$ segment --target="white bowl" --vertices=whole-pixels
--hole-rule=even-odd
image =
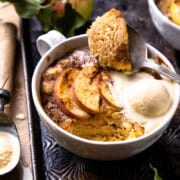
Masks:
[[[178,25],[177,25],[170,20],[162,13],[158,7],[155,2],[155,0],[148,0],[148,4],[151,17],[154,24],[157,29],[163,38],[173,47],[178,50],[180,50],[180,26]]]
[[[76,36],[62,41],[57,44],[47,52],[43,55],[35,69],[32,81],[32,93],[35,106],[40,118],[43,122],[49,131],[57,140],[63,147],[72,152],[80,156],[87,158],[99,160],[118,160],[130,157],[136,154],[141,152],[150,146],[158,140],[168,126],[175,112],[179,102],[180,89],[178,84],[176,84],[175,91],[175,96],[177,97],[173,103],[172,107],[168,114],[160,126],[159,126],[151,132],[136,139],[114,142],[103,142],[84,139],[80,137],[74,135],[66,131],[60,127],[49,118],[45,112],[41,104],[40,97],[40,86],[41,78],[42,74],[47,67],[52,64],[54,60],[61,57],[71,50],[76,49],[83,46],[87,46],[87,35],[79,35],[81,36]],[[174,70],[171,64],[161,53],[151,46],[148,45],[148,49],[154,54],[158,56],[170,67]]]

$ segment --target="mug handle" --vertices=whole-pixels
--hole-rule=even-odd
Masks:
[[[40,53],[41,56],[43,56],[46,52],[57,44],[65,40],[66,38],[63,34],[55,30],[52,30],[44,34],[39,36],[36,41],[36,45],[39,53]]]

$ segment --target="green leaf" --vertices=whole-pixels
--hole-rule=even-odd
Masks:
[[[54,11],[53,7],[51,6],[46,7],[40,10],[40,11],[37,17],[40,21],[42,25],[44,30],[47,31],[51,29],[55,29],[59,31],[68,37],[74,35],[76,29],[82,26],[86,21],[80,14],[76,12],[76,10],[72,8],[71,4],[67,3],[65,5],[65,11],[64,16],[60,16],[58,12]]]
[[[72,5],[73,8],[86,20],[88,20],[89,19],[93,9],[94,5],[94,0],[69,0],[69,1]]]
[[[162,180],[162,179],[159,175],[157,168],[153,167],[151,163],[150,162],[150,167],[154,172],[154,180]]]
[[[46,6],[45,8],[41,9],[37,16],[42,25],[44,31],[50,31],[48,30],[53,29],[53,25],[52,12],[52,7],[50,6]]]
[[[93,0],[72,0],[72,1],[77,4],[70,4],[73,3],[69,0],[64,1],[60,0],[10,0],[8,1],[14,5],[17,12],[21,17],[25,18],[29,18],[33,16],[37,16],[42,25],[42,26],[45,32],[51,29],[55,29],[62,32],[65,36],[72,36],[75,34],[75,30],[83,26],[90,16],[93,6]],[[7,1],[5,0],[0,0],[0,1],[5,2]]]
[[[8,1],[14,4],[12,5],[14,5],[17,12],[20,16],[24,18],[28,18],[32,17],[32,16],[37,14],[41,7],[41,3],[45,1],[43,0],[10,0]]]

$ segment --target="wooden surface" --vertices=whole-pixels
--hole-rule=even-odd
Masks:
[[[11,22],[15,24],[18,29],[17,42],[16,48],[15,65],[13,79],[13,88],[11,100],[10,104],[6,106],[6,112],[10,114],[14,121],[17,127],[20,136],[21,144],[21,158],[19,163],[17,167],[11,172],[10,173],[0,177],[1,180],[7,179],[9,180],[13,179],[14,180],[19,180],[23,179],[25,180],[29,180],[33,179],[32,176],[31,157],[30,148],[30,144],[28,126],[27,116],[26,101],[25,88],[24,83],[23,68],[21,54],[20,46],[19,42],[20,42],[19,30],[20,24],[19,26],[20,20],[13,7],[12,6],[8,6],[0,9],[0,22]]]

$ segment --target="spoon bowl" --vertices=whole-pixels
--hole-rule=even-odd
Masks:
[[[0,112],[0,132],[3,131],[7,132],[15,136],[16,136],[16,137],[19,141],[19,134],[17,133],[17,129],[13,121],[10,116],[4,113],[5,112]]]
[[[4,110],[4,105],[8,103],[10,99],[10,92],[4,89],[0,89],[0,152],[1,158],[0,160],[3,162],[0,162],[0,175],[6,174],[7,173],[14,169],[18,163],[20,159],[20,141],[18,132],[16,127],[11,117],[7,114],[3,112]]]
[[[6,161],[4,165],[0,169],[0,175],[3,175],[8,173],[14,169],[17,165],[19,161],[20,157],[20,142],[16,127],[13,122],[11,118],[6,114],[2,112],[0,112],[0,144],[3,146],[0,153],[1,153],[1,158],[3,158],[6,154]],[[7,156],[8,152],[10,154]],[[9,147],[9,148],[6,149],[6,148],[7,147]],[[4,150],[5,147],[6,151]],[[6,142],[6,144],[3,143]],[[2,159],[1,159],[2,161],[4,160]]]
[[[149,59],[148,60],[147,53],[147,49],[145,41],[139,33],[129,26],[128,26],[129,44],[129,54],[131,59],[132,65],[132,71],[134,72],[138,71],[143,68],[148,68],[153,70],[171,79],[177,81],[175,82],[180,83],[180,75],[164,67],[157,64]]]

